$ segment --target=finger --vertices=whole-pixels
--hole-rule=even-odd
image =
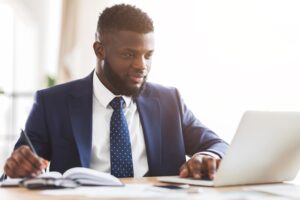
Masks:
[[[22,176],[20,176],[17,172],[17,171],[10,167],[10,164],[6,164],[4,170],[5,168],[5,173],[8,177],[13,178],[22,178]]]
[[[15,172],[15,173],[18,177],[22,177],[30,175],[35,169],[30,162],[27,161],[20,152],[19,152],[12,154],[11,158],[12,164],[13,162],[12,168]]]
[[[203,160],[204,164],[206,167],[207,173],[207,177],[212,180],[213,179],[215,178],[216,168],[216,159],[207,157],[206,156]]]
[[[37,155],[32,152],[28,146],[24,146],[26,147],[22,148],[19,150],[23,157],[23,159],[31,163],[32,167],[33,167],[37,170],[41,170],[42,165],[43,165],[42,161]]]
[[[30,176],[35,174],[39,171],[40,171],[41,162],[40,162],[38,157],[34,154],[32,152],[28,146],[21,146],[21,147],[14,151],[11,156],[8,160],[8,164],[11,176],[15,177],[19,177]]]
[[[179,176],[182,178],[185,178],[189,176],[189,171],[186,163],[184,163],[180,168]]]
[[[18,151],[14,153],[11,158],[19,165],[19,167],[25,168],[30,171],[31,171],[32,168],[34,168],[33,164],[30,162],[28,156],[24,155],[25,154],[21,151]]]
[[[31,149],[27,146],[22,146],[24,147],[19,149],[20,152],[23,156],[26,161],[30,162],[31,166],[31,168],[35,168],[31,170],[31,176],[35,176],[39,174],[48,167],[48,163],[50,162],[38,156],[31,151]]]
[[[49,162],[49,161],[42,158],[40,158],[42,164],[41,169],[42,170],[46,170],[48,166]]]
[[[24,158],[25,161],[31,169],[30,170],[31,173],[30,176],[35,176],[37,175],[48,166],[48,161],[47,161],[33,153],[29,147],[28,147],[21,149],[20,152]],[[27,163],[28,162],[30,163]]]
[[[29,169],[24,168],[23,164],[18,163],[14,157],[9,157],[11,158],[7,159],[5,167],[5,171],[8,176],[12,178],[24,177],[25,175],[29,173],[28,170]]]
[[[18,175],[19,174],[29,173],[33,170],[32,169],[31,163],[30,163],[23,158],[22,154],[18,153],[19,154],[14,154],[11,158],[11,160],[13,164],[12,169],[13,167],[16,171]]]
[[[8,158],[5,164],[4,170],[6,175],[12,178],[17,178],[16,172],[15,174],[14,172],[12,164],[13,166],[13,164]]]
[[[187,163],[189,171],[190,176],[191,176],[196,179],[198,179],[202,178],[202,161],[201,157],[192,157]]]

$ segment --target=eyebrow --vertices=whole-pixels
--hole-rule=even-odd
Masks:
[[[135,52],[135,53],[140,51],[130,48],[125,48],[121,50],[128,51]],[[154,51],[155,50],[150,50],[145,53],[153,53]]]

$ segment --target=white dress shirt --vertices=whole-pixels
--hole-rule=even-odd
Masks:
[[[100,171],[110,173],[111,169],[110,162],[110,120],[113,110],[109,104],[116,96],[103,85],[97,76],[95,71],[93,77],[93,103],[92,118],[93,122],[92,125],[92,146],[90,168]],[[122,96],[124,100],[126,105],[124,109],[123,109],[128,125],[129,132],[131,144],[134,173],[134,177],[141,177],[145,175],[148,171],[148,164],[144,136],[136,104],[131,98],[126,96]]]

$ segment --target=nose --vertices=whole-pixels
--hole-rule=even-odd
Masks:
[[[147,61],[144,56],[139,56],[137,57],[136,57],[135,61],[134,59],[133,67],[140,70],[143,70],[147,68]]]

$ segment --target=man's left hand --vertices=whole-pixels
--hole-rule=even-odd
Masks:
[[[184,164],[182,165],[180,169],[179,176],[183,178],[190,177],[197,179],[208,179],[213,180],[215,177],[216,172],[218,168],[219,164],[221,160],[213,157],[209,155],[200,154],[196,154]]]

